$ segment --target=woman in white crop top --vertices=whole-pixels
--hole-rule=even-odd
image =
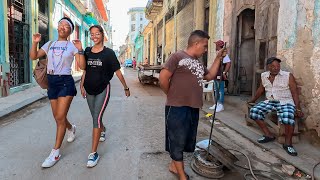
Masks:
[[[52,167],[60,158],[60,148],[66,132],[68,135],[67,141],[70,142],[74,141],[75,137],[75,130],[76,126],[70,123],[67,118],[68,111],[73,98],[77,93],[73,77],[71,75],[71,66],[74,59],[78,62],[80,69],[85,69],[86,64],[84,59],[82,45],[79,40],[69,41],[68,39],[74,29],[74,25],[70,18],[64,17],[59,21],[58,28],[58,39],[54,41],[49,41],[39,49],[37,48],[38,44],[41,40],[41,34],[38,33],[33,35],[33,41],[30,53],[30,59],[35,60],[47,55],[48,59],[47,71],[48,79],[48,97],[50,101],[53,115],[57,125],[56,138],[55,144],[49,156],[45,160],[42,165],[42,167],[47,168]]]

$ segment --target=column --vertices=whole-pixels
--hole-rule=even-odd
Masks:
[[[177,51],[177,10],[178,0],[175,0],[174,11],[174,51],[173,53]]]
[[[195,29],[199,30],[203,30],[204,28],[204,23],[205,19],[204,21],[205,15],[204,10],[205,4],[205,0],[196,0],[194,1],[195,5],[194,4],[195,12],[195,16],[194,20],[195,18],[194,24],[195,22]]]
[[[165,35],[166,30],[165,32],[166,27],[166,23],[165,20],[166,22],[165,16],[164,14],[163,21],[162,36],[162,49],[161,56],[162,62],[160,63],[164,63],[165,61],[164,57],[163,59],[164,55],[165,43],[165,39],[166,33]]]

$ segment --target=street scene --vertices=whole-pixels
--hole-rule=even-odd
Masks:
[[[320,49],[320,1],[290,0],[122,0],[10,0],[0,2],[0,120],[0,180],[77,179],[157,179],[161,180],[210,179],[243,180],[286,179],[320,179],[320,121],[319,117]]]

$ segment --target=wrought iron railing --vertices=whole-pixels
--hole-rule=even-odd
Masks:
[[[8,24],[9,46],[9,56],[10,66],[9,83],[10,87],[18,86],[24,83],[30,83],[30,63],[28,55],[29,53],[29,31],[30,27],[27,20],[26,16],[25,1],[23,0],[12,0],[8,2]]]

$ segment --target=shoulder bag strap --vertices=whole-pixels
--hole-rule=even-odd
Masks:
[[[47,49],[47,53],[46,58],[44,63],[45,63],[46,66],[48,62],[48,55],[51,44],[52,46],[53,41],[50,41]]]

